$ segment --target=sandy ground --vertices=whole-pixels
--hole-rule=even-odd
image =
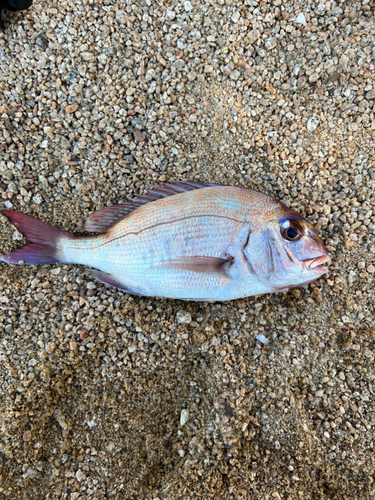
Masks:
[[[333,257],[329,274],[310,286],[287,292],[219,304],[197,303],[132,297],[95,282],[82,266],[0,266],[0,499],[154,499],[366,499],[375,497],[374,265],[375,239],[374,107],[375,97],[374,1],[271,2],[216,0],[118,2],[110,0],[38,2],[28,12],[5,15],[6,31],[0,35],[0,180],[1,206],[21,210],[68,231],[80,233],[88,213],[130,198],[166,180],[208,181],[258,189],[268,193],[307,216],[316,227]],[[20,245],[22,236],[1,216],[0,254]],[[262,333],[269,341],[264,345],[254,338]]]

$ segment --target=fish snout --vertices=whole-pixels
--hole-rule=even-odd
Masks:
[[[303,261],[304,262],[304,266],[306,270],[316,273],[320,275],[324,274],[324,273],[328,272],[328,267],[323,265],[323,264],[328,263],[331,259],[327,252],[326,254],[321,255],[321,256]]]

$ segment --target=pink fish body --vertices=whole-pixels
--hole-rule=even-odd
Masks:
[[[92,274],[99,281],[136,295],[165,297],[188,300],[221,301],[283,290],[314,281],[328,270],[322,265],[329,260],[327,251],[311,224],[289,208],[265,194],[250,190],[223,186],[178,182],[158,188],[130,202],[107,208],[91,214],[86,222],[85,230],[100,233],[95,236],[74,236],[20,213],[6,210],[1,211],[26,237],[30,243],[2,257],[3,261],[13,263],[22,261],[26,264],[59,263],[80,264],[93,267]]]

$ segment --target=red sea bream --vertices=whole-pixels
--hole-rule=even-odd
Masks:
[[[92,236],[72,235],[19,212],[5,210],[1,211],[29,241],[26,245],[3,256],[2,260],[9,263],[40,264],[64,263],[85,265],[94,268],[91,273],[97,280],[134,295],[167,297],[177,299],[203,301],[222,301],[275,292],[312,282],[328,271],[324,265],[329,259],[327,251],[311,224],[295,212],[269,196],[252,190],[208,184],[178,182],[157,187],[144,196],[139,196],[133,201],[106,208],[90,215],[85,225],[85,230],[99,234]]]

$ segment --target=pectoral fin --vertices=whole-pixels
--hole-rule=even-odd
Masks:
[[[229,267],[234,263],[234,258],[230,256],[226,258],[221,258],[201,256],[186,256],[182,257],[179,257],[173,260],[167,261],[152,268],[167,269],[173,269],[183,271],[190,271],[198,273],[217,274],[229,277]]]

